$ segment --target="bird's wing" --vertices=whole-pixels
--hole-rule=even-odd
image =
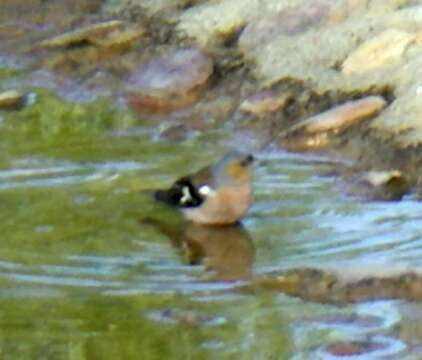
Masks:
[[[213,176],[212,169],[209,165],[192,174],[184,177],[185,179],[189,179],[195,187],[197,189],[204,185],[207,185],[213,188],[214,186],[214,181]]]

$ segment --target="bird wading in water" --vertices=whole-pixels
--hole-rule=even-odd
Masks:
[[[254,158],[251,154],[247,154],[238,152],[231,152],[226,155],[217,163],[201,169],[195,173],[182,177],[174,182],[168,189],[163,190],[159,190],[154,193],[155,199],[176,207],[181,211],[185,218],[195,223],[210,225],[227,225],[236,223],[245,216],[252,202],[252,174]]]

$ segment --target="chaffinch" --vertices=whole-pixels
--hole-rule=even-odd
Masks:
[[[175,206],[180,209],[185,218],[195,223],[213,225],[223,225],[234,224],[244,217],[252,202],[252,165],[255,158],[250,154],[246,154],[235,151],[227,154],[220,161],[213,165],[203,168],[195,173],[183,177],[175,181],[168,189],[155,191],[155,198],[159,201]]]

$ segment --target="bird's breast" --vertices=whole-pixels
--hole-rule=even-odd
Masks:
[[[229,224],[237,222],[245,215],[251,204],[252,200],[252,190],[250,184],[246,184],[241,186],[231,187],[222,187],[208,196],[204,202],[200,206],[193,208],[187,208],[182,210],[185,217],[193,222],[207,224]]]

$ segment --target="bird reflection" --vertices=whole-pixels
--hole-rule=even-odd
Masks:
[[[174,246],[180,249],[186,262],[191,265],[204,265],[212,280],[221,281],[230,281],[246,279],[250,278],[254,259],[255,251],[250,235],[241,224],[226,226],[215,227],[185,222],[175,225],[171,225],[152,219],[143,219],[141,223],[152,225],[161,233],[168,237]]]

